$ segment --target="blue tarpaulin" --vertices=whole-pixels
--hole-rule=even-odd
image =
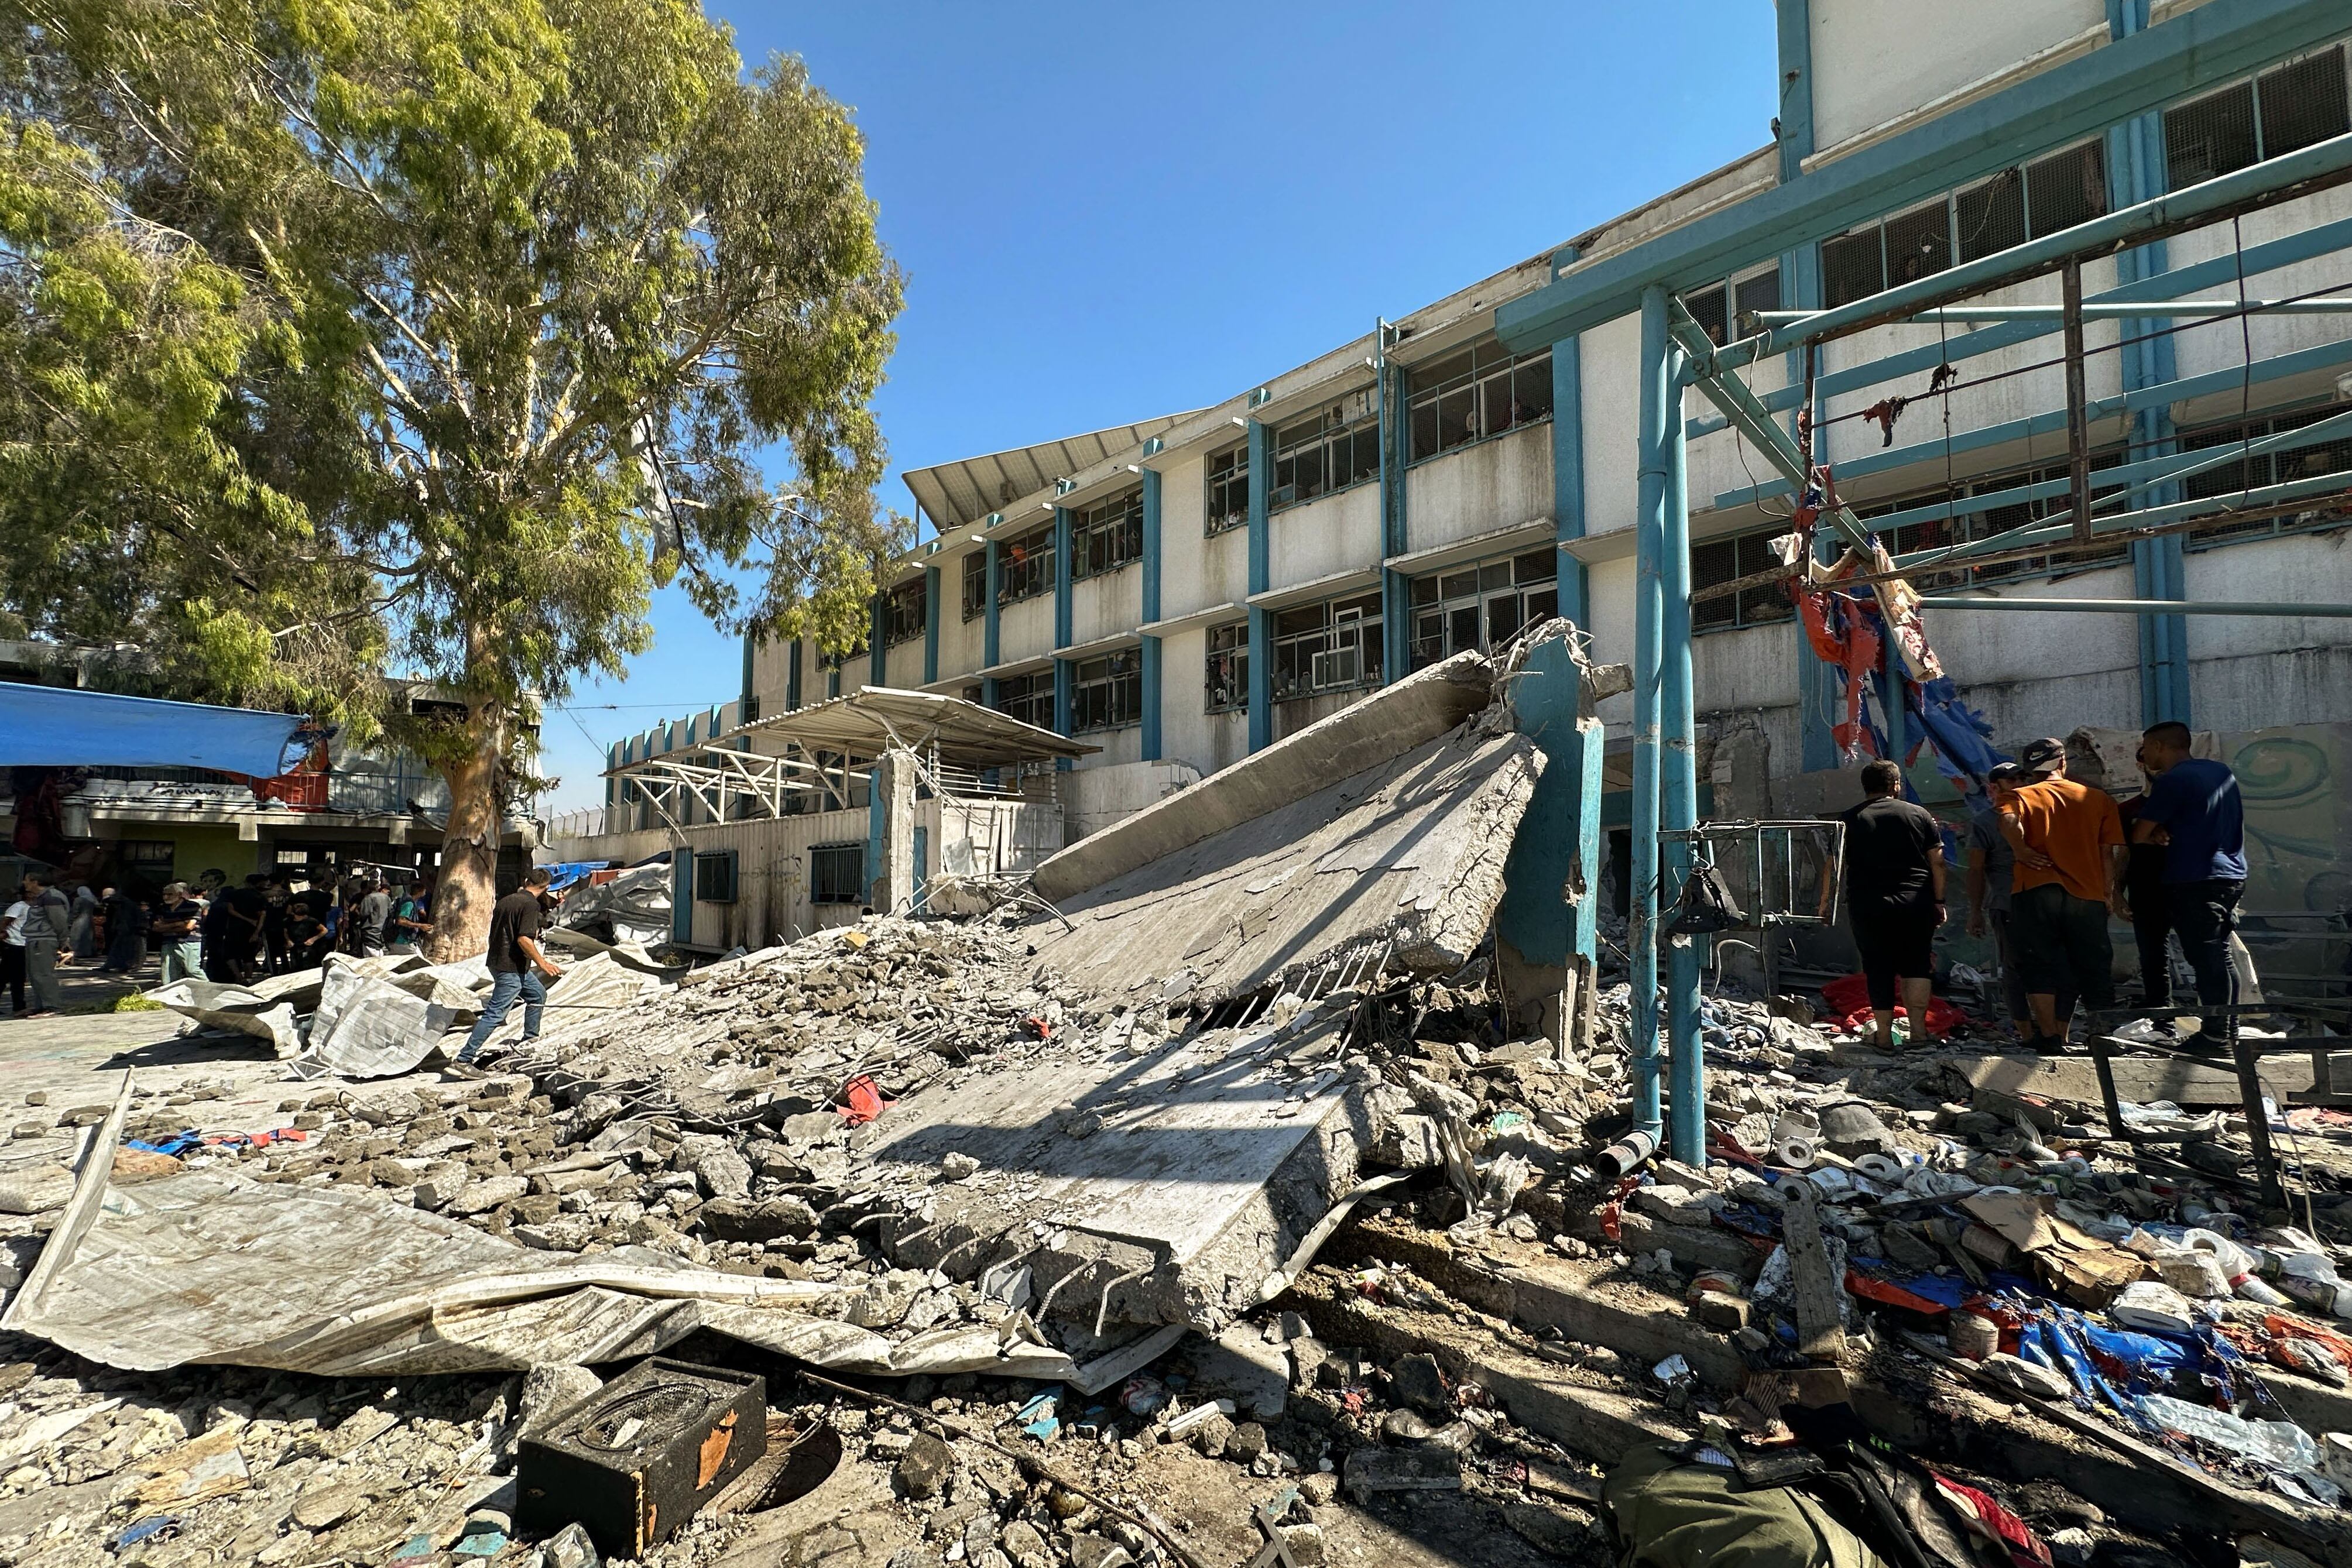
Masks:
[[[205,768],[266,778],[278,775],[299,758],[289,756],[289,741],[307,721],[299,716],[125,696],[83,690],[0,682],[0,767],[182,767]]]

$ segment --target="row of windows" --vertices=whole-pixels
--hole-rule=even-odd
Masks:
[[[2339,46],[2265,71],[2254,78],[2165,111],[2164,120],[2168,183],[2173,190],[2198,183],[2344,133],[2352,127],[2352,101],[2348,101],[2345,47]]]
[[[1383,664],[1383,626],[1381,595],[1377,593],[1289,608],[1274,612],[1270,632],[1273,699],[1282,701],[1379,683]]]
[[[1003,542],[998,549],[998,604],[1011,604],[1055,591],[1055,528],[1049,523]]]
[[[865,869],[866,842],[856,841],[813,846],[809,852],[809,885],[812,903],[821,904],[863,904],[867,888]]]
[[[1880,220],[1822,243],[1821,264],[1824,305],[1834,308],[2099,216],[2107,210],[2103,143],[2093,140],[2031,163],[2012,167],[1925,205]]]

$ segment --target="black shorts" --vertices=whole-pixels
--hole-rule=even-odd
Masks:
[[[1897,1001],[1896,977],[1930,978],[1933,974],[1932,942],[1938,925],[1933,905],[1927,907],[1874,911],[1859,908],[1853,910],[1853,929],[1871,1005],[1874,1010],[1890,1010]]]

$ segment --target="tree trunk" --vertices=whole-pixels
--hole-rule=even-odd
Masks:
[[[507,715],[501,704],[486,701],[471,705],[467,724],[467,747],[461,758],[444,769],[450,792],[450,806],[433,903],[433,926],[426,955],[436,963],[457,962],[486,951],[491,911],[498,895],[496,872],[503,825],[498,786],[507,746]]]

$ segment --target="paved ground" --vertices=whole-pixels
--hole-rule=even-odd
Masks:
[[[136,990],[152,988],[161,983],[160,964],[156,956],[149,955],[130,977],[100,975],[95,960],[81,965],[61,965],[58,972],[66,1014],[110,1009],[119,998]],[[0,1024],[16,1021],[5,1011],[0,1011]],[[5,1008],[9,998],[5,992],[0,992],[0,1008]]]
[[[290,1125],[295,1114],[283,1104],[327,1092],[380,1093],[396,1084],[446,1082],[437,1071],[355,1084],[335,1078],[304,1080],[257,1040],[205,1032],[168,1010],[120,1013],[90,1011],[35,1019],[0,1018],[0,1170],[70,1156],[79,1141],[67,1124],[75,1109],[112,1106],[128,1072],[142,1090],[164,1089],[189,1094],[186,1125],[207,1134],[253,1133]],[[84,980],[94,997],[97,981]]]

